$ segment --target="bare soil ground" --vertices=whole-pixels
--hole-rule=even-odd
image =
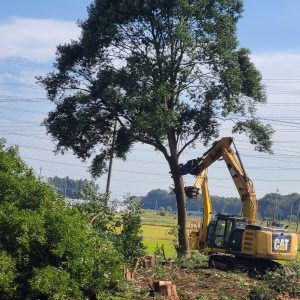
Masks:
[[[144,299],[155,299],[155,295],[153,293],[153,282],[160,280],[171,281],[177,286],[177,291],[181,299],[210,300],[235,300],[233,299],[239,300],[248,299],[250,288],[251,286],[256,284],[257,279],[249,278],[248,274],[237,272],[227,272],[201,267],[192,269],[190,268],[183,268],[175,264],[164,264],[158,263],[151,269],[145,269],[139,268],[135,277],[135,283],[144,297]]]

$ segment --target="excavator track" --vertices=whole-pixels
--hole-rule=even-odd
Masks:
[[[252,276],[259,276],[264,274],[268,271],[273,271],[283,266],[281,264],[274,261],[262,259],[256,259],[243,257],[239,257],[231,255],[217,254],[213,254],[209,256],[209,267],[215,268],[223,271],[236,270],[247,272]]]

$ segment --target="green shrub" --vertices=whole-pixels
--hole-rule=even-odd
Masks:
[[[287,294],[293,297],[300,297],[300,263],[293,263],[293,264],[280,268],[274,272],[269,272],[265,275],[265,279],[268,284],[269,287],[279,293],[286,294]]]
[[[178,290],[178,294],[180,298],[180,299],[184,300],[188,300],[190,299],[190,295],[184,290],[180,288]]]
[[[16,279],[16,263],[14,259],[5,252],[4,251],[0,251],[0,295],[3,295],[3,299],[11,299],[13,296],[15,292],[16,288],[15,277]]]
[[[80,197],[85,201],[77,206],[81,213],[87,217],[95,231],[101,236],[111,241],[122,255],[123,255],[127,263],[131,264],[134,258],[143,256],[145,253],[145,248],[142,242],[141,219],[141,209],[140,204],[136,201],[134,197],[127,197],[124,202],[124,209],[119,216],[114,206],[109,204],[109,199],[108,195],[99,193],[96,185],[92,184],[88,184],[82,192]],[[120,230],[116,230],[116,228],[120,228]]]
[[[143,240],[141,226],[141,207],[139,203],[137,203],[133,197],[128,197],[124,203],[125,207],[121,214],[122,222],[122,228],[120,236],[121,242],[121,247],[120,251],[124,254],[125,259],[128,263],[132,263],[135,257],[142,257],[145,253],[145,247],[142,241]]]
[[[272,300],[276,298],[276,293],[286,295],[297,298],[300,296],[300,263],[294,263],[289,266],[283,266],[275,271],[269,272],[265,275],[262,282],[257,285],[252,287],[249,296],[249,300]]]
[[[122,276],[121,268],[123,264],[123,256],[115,248],[111,241],[100,235],[89,225],[89,221],[84,214],[80,213],[77,208],[67,206],[61,197],[48,185],[38,180],[33,173],[20,158],[16,148],[5,149],[3,142],[0,142],[0,274],[1,278],[0,285],[1,299],[8,299],[15,298],[19,299],[34,298],[64,299],[88,298],[95,298],[103,291],[109,291],[115,288]]]
[[[165,210],[162,210],[158,211],[157,215],[162,216],[166,216],[167,215],[167,211]]]
[[[51,266],[47,266],[47,267],[39,269],[35,269],[33,278],[30,279],[30,282],[33,292],[40,297],[49,297],[49,299],[57,300],[64,299],[82,299],[83,297],[82,293],[78,284],[74,279],[71,279],[70,274],[64,270],[56,268]]]
[[[196,268],[207,267],[208,265],[208,256],[200,253],[201,252],[195,251],[193,251],[190,257],[182,257],[177,260],[178,264],[183,268],[195,269]]]
[[[239,300],[234,296],[229,296],[221,295],[218,300]]]
[[[251,285],[249,296],[249,300],[272,300],[276,299],[275,293],[274,290],[270,290],[267,284],[263,283],[259,283],[258,285],[252,286]]]
[[[160,247],[157,243],[155,250],[154,249],[154,253],[155,257],[159,259],[164,259],[164,260],[168,259],[166,257],[164,245],[163,243]]]
[[[201,293],[197,295],[195,299],[196,300],[207,300],[207,297],[203,294]]]

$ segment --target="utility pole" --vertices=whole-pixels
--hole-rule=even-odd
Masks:
[[[277,221],[278,219],[278,209],[277,205],[278,205],[277,203],[278,199],[277,201],[278,195],[278,193],[279,191],[277,187],[275,201],[274,213],[273,217],[273,221]]]
[[[297,214],[297,222],[296,233],[298,233],[299,217],[299,207],[298,205]]]
[[[116,132],[117,126],[117,120],[115,120],[113,132],[112,143],[110,153],[109,164],[107,180],[106,191],[107,195],[110,191],[110,187],[111,177],[113,161],[113,154],[115,143]]]
[[[69,177],[65,177],[65,182],[64,195],[65,199],[66,198],[67,190],[67,178]]]
[[[40,166],[39,173],[39,180],[41,180],[42,176],[41,178],[42,172],[42,166]]]
[[[293,211],[293,207],[294,203],[292,201],[291,209],[290,213],[289,224],[291,224],[291,222]]]

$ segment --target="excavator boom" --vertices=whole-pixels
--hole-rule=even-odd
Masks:
[[[197,176],[200,174],[212,164],[216,161],[222,158],[225,162],[240,196],[242,203],[242,216],[248,219],[249,224],[256,224],[257,202],[256,193],[251,180],[247,176],[241,160],[237,150],[234,151],[231,147],[233,143],[233,139],[230,137],[225,137],[220,140],[214,143],[211,148],[202,155],[202,157],[189,161],[185,164],[180,166],[181,175],[189,174]]]

